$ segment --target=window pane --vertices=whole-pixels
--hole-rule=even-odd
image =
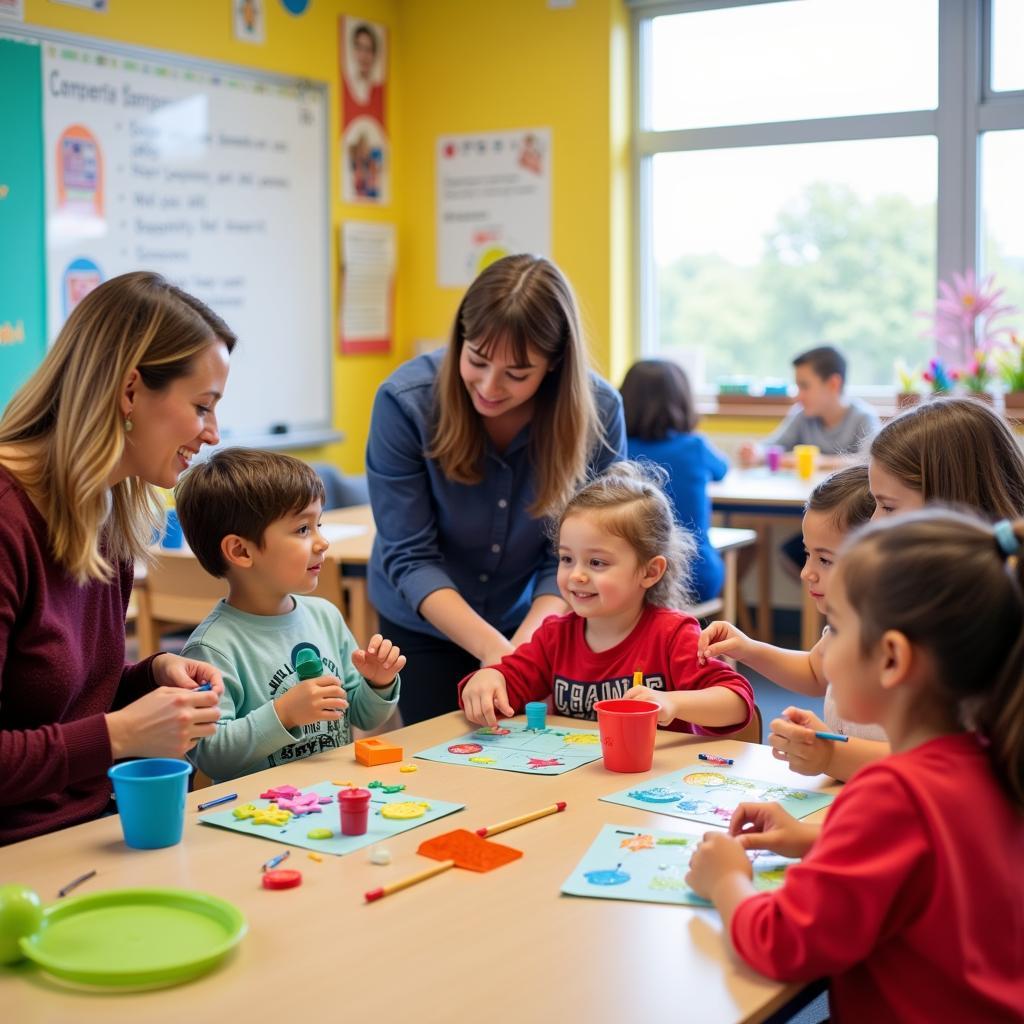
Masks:
[[[985,133],[981,139],[981,264],[983,273],[995,273],[997,286],[1006,289],[1002,299],[1024,311],[1024,196],[1021,189],[1021,169],[1024,165],[1024,130]],[[1018,332],[1024,331],[1024,313],[1018,313],[999,321],[1015,327]]]
[[[936,141],[930,137],[659,154],[653,157],[652,223],[644,227],[653,241],[657,322],[647,341],[690,368],[696,385],[714,391],[724,376],[789,379],[792,356],[825,340],[843,349],[850,360],[850,383],[888,385],[894,381],[894,360],[901,356],[912,365],[926,360],[932,344],[920,336],[925,324],[914,312],[932,307],[935,286]]]
[[[991,43],[991,88],[997,91],[1024,90],[1024,0],[992,0]]]
[[[937,0],[831,0],[827,2],[785,2],[663,16],[652,19],[652,48],[648,85],[651,102],[651,129],[660,130],[764,122],[936,108],[937,102]]]

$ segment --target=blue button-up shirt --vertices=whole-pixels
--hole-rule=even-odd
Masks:
[[[422,601],[433,591],[452,587],[485,620],[503,632],[515,631],[536,595],[558,594],[556,579],[557,564],[543,521],[528,513],[536,494],[529,454],[530,426],[525,427],[501,454],[487,443],[483,480],[470,486],[447,479],[437,462],[424,456],[431,443],[436,378],[444,350],[417,357],[397,369],[379,388],[375,400],[367,449],[367,476],[377,531],[368,570],[369,597],[381,615],[410,630],[443,636],[417,612]],[[598,472],[626,455],[626,439],[620,394],[597,375],[591,375],[599,416],[607,441],[591,452],[591,469]]]

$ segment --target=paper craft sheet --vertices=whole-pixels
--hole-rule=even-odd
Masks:
[[[641,782],[624,790],[599,798],[604,801],[722,827],[727,826],[736,807],[743,802],[777,802],[795,818],[803,818],[829,805],[834,799],[833,795],[734,774],[731,766],[713,766],[700,761],[662,776]]]
[[[398,834],[428,823],[463,809],[465,805],[416,796],[405,792],[386,794],[380,789],[372,789],[367,832],[358,836],[342,835],[340,829],[340,809],[335,796],[343,788],[330,782],[322,782],[302,788],[303,794],[314,793],[331,798],[331,802],[321,805],[321,812],[294,816],[282,825],[255,825],[252,818],[239,819],[232,812],[247,801],[241,801],[232,807],[200,816],[200,823],[214,826],[269,840],[275,843],[305,848],[320,853],[340,856],[370,845],[387,840]],[[380,814],[381,808],[385,803],[427,803],[429,807],[422,816],[405,819],[387,819]],[[312,829],[329,828],[332,837],[324,839],[310,839],[307,834]],[[248,801],[260,809],[269,808],[276,801],[256,798]]]
[[[710,902],[696,895],[684,881],[691,857],[701,837],[694,834],[632,828],[619,825],[605,825],[573,872],[562,886],[561,892],[567,895],[711,907]],[[779,888],[788,866],[796,861],[763,851],[751,852],[754,886],[761,891]]]
[[[542,730],[527,729],[524,723],[505,719],[499,726],[506,734],[496,735],[485,727],[417,753],[415,757],[443,763],[540,775],[560,775],[601,758],[602,754],[598,730],[548,727]]]

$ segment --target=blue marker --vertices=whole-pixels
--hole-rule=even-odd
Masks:
[[[212,685],[209,681],[195,688],[195,692],[203,692],[212,690]]]
[[[823,731],[817,731],[813,734],[818,738],[839,742],[849,742],[849,737],[844,735]]]
[[[262,866],[262,870],[265,871],[272,869],[289,857],[291,851],[284,851],[284,852],[270,859]]]
[[[225,795],[199,804],[197,808],[200,811],[237,799],[237,793],[230,793]]]

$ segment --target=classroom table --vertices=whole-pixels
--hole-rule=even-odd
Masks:
[[[749,469],[731,469],[721,481],[707,485],[713,511],[720,514],[726,524],[751,528],[757,533],[758,603],[756,626],[758,638],[766,642],[772,642],[772,560],[776,545],[772,528],[774,524],[793,525],[794,532],[799,532],[799,522],[810,493],[829,473],[819,473],[808,479],[802,479],[791,471],[771,472],[764,467]],[[801,649],[808,650],[820,638],[823,620],[806,588],[802,586],[801,627]]]
[[[807,990],[761,978],[728,951],[718,914],[710,909],[562,896],[559,890],[604,823],[702,834],[706,825],[597,801],[600,797],[690,762],[698,750],[735,757],[737,772],[812,788],[829,788],[830,779],[796,777],[763,746],[659,731],[652,772],[630,776],[607,772],[600,760],[560,776],[542,777],[416,760],[414,753],[469,731],[462,714],[455,712],[388,734],[418,771],[400,774],[398,763],[369,768],[356,763],[350,746],[188,795],[183,843],[161,850],[131,851],[124,844],[116,815],[0,849],[0,879],[32,886],[48,904],[67,881],[95,868],[98,874],[78,889],[77,894],[140,886],[178,887],[209,892],[237,904],[249,921],[249,933],[229,959],[211,973],[179,987],[137,993],[75,992],[29,964],[0,969],[0,998],[4,1019],[22,1024],[208,1021],[243,1018],[247,1024],[314,1019],[428,1023],[480,1019],[496,1024],[542,1021],[630,1021],[761,1022]],[[233,791],[243,803],[273,785],[307,786],[325,780],[364,784],[374,779],[405,783],[415,796],[465,803],[465,810],[390,839],[391,865],[370,865],[366,849],[316,863],[297,847],[283,866],[302,870],[301,888],[271,892],[260,888],[260,865],[283,848],[272,842],[197,823],[196,803]],[[414,852],[421,841],[460,827],[475,830],[563,800],[567,810],[502,833],[495,840],[523,851],[523,858],[484,875],[457,868],[368,905],[362,894],[434,864]],[[580,727],[580,721],[549,717],[549,724]]]

